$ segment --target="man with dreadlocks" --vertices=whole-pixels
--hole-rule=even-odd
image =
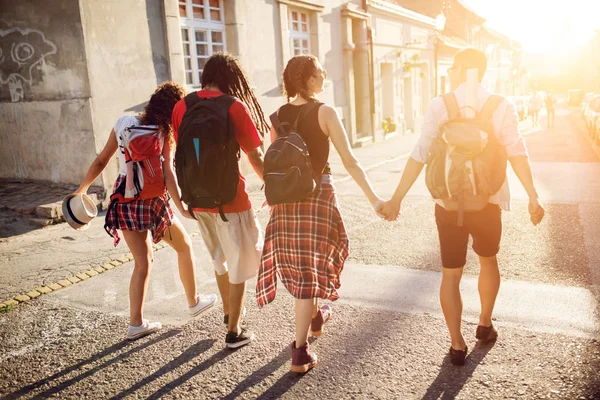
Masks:
[[[244,175],[240,173],[235,200],[222,206],[221,212],[226,216],[227,223],[222,219],[218,208],[210,209],[194,208],[185,213],[186,217],[195,218],[198,222],[203,239],[213,261],[217,282],[223,303],[224,322],[229,327],[225,341],[228,348],[236,348],[246,345],[254,339],[254,333],[240,327],[240,320],[245,312],[244,302],[245,298],[246,281],[257,274],[262,250],[263,240],[260,228],[247,193]],[[209,58],[206,63],[201,78],[202,90],[196,92],[200,98],[217,98],[224,95],[234,96],[233,103],[225,101],[239,147],[247,154],[250,162],[258,176],[263,180],[263,163],[262,138],[269,129],[260,106],[238,61],[232,55],[225,53],[218,53]],[[174,135],[176,142],[186,109],[186,101],[180,100],[173,109],[173,123]],[[226,132],[214,132],[215,136]]]

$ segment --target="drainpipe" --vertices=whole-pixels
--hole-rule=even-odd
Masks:
[[[367,38],[369,50],[369,63],[368,67],[369,75],[369,92],[370,114],[370,121],[372,137],[372,142],[376,142],[375,109],[375,99],[374,95],[375,91],[374,78],[374,61],[373,36],[372,27],[370,23],[371,21],[367,19]],[[362,8],[366,14],[368,12],[368,0],[362,0]]]

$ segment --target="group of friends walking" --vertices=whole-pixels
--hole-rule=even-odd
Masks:
[[[304,373],[317,365],[317,356],[309,350],[308,336],[321,336],[333,310],[330,304],[321,305],[319,301],[339,299],[340,276],[349,253],[349,240],[340,211],[329,164],[330,148],[332,143],[346,169],[381,218],[391,221],[398,219],[402,201],[429,159],[432,146],[440,136],[440,130],[451,117],[440,96],[431,102],[421,136],[407,164],[392,199],[386,202],[376,194],[365,172],[353,152],[341,119],[333,107],[318,101],[316,96],[323,91],[326,72],[315,56],[302,55],[291,58],[284,69],[283,82],[287,100],[270,118],[286,126],[293,126],[307,146],[316,188],[303,200],[270,205],[270,217],[264,236],[248,196],[245,177],[239,171],[230,201],[213,208],[201,207],[189,202],[189,184],[177,180],[181,177],[179,154],[187,150],[181,146],[195,147],[196,156],[201,152],[199,142],[186,142],[194,114],[204,106],[225,110],[228,123],[226,131],[213,130],[216,137],[232,130],[237,148],[246,154],[253,169],[261,179],[265,178],[265,155],[262,149],[264,135],[269,134],[273,143],[282,132],[269,124],[238,60],[230,54],[220,52],[208,59],[201,77],[202,90],[186,95],[184,88],[173,82],[164,83],[157,88],[142,113],[136,116],[123,116],[118,119],[103,150],[91,165],[76,194],[84,194],[117,152],[120,169],[111,198],[123,187],[131,188],[131,150],[127,134],[138,127],[151,126],[159,137],[163,174],[163,187],[158,196],[111,202],[105,226],[117,245],[120,231],[133,255],[135,264],[129,286],[130,316],[127,338],[133,340],[158,331],[162,324],[144,319],[143,306],[153,259],[152,244],[164,240],[177,252],[179,271],[191,316],[197,316],[212,308],[217,302],[217,294],[197,294],[194,254],[190,237],[170,208],[172,203],[183,217],[195,219],[212,260],[223,309],[223,321],[226,326],[225,345],[232,349],[252,343],[256,335],[240,323],[246,312],[245,299],[247,280],[257,276],[256,297],[259,309],[275,300],[278,279],[295,299],[295,337],[291,345],[293,372]],[[461,328],[462,302],[459,285],[465,263],[469,235],[481,264],[479,290],[481,297],[481,315],[476,335],[479,340],[493,340],[499,335],[491,319],[500,280],[497,259],[502,228],[501,211],[510,209],[510,191],[505,179],[499,189],[479,211],[446,210],[442,201],[436,200],[435,213],[440,242],[442,263],[441,304],[451,337],[450,358],[455,365],[464,365],[468,350]],[[515,106],[501,98],[490,118],[494,139],[503,149],[530,198],[529,210],[533,224],[539,223],[545,214],[534,187],[526,149],[519,133]],[[465,49],[457,54],[450,75],[459,112],[465,104],[467,69],[478,68],[482,79],[486,66],[485,56],[477,50]],[[491,94],[479,84],[477,101],[482,108]]]

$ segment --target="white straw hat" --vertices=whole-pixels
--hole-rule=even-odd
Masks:
[[[91,199],[91,198],[84,194],[70,194],[63,199],[62,210],[65,220],[70,226],[76,230],[84,230],[89,228],[89,224],[93,218],[95,218],[97,214],[97,206]]]

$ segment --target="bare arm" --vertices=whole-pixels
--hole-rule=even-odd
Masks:
[[[102,151],[91,164],[81,184],[75,193],[80,194],[86,193],[88,189],[91,185],[104,170],[118,149],[118,144],[115,133],[113,128],[110,133],[107,141]]]
[[[330,137],[332,142],[340,156],[344,166],[352,178],[358,185],[376,210],[380,208],[382,201],[375,193],[364,170],[355,156],[351,148],[347,135],[340,119],[335,110],[331,106],[324,105],[319,108],[319,120],[325,123],[320,125],[325,127],[324,131]]]
[[[187,218],[192,218],[187,209],[182,202],[180,191],[173,168],[173,152],[171,143],[166,142],[163,148],[163,154],[164,160],[163,167],[163,171],[166,187],[176,207],[183,216]]]
[[[247,153],[248,159],[254,170],[260,179],[264,181],[263,175],[264,169],[264,154],[261,148],[259,147]]]
[[[528,194],[529,200],[529,207],[528,207],[532,223],[535,225],[539,224],[543,218],[545,213],[543,206],[539,202],[538,194],[534,186],[533,178],[528,156],[515,156],[509,158],[510,163],[518,178]]]

